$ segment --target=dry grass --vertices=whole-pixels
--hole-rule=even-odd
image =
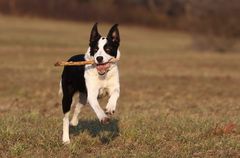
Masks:
[[[240,109],[240,54],[197,53],[192,51],[190,37],[183,33],[159,31],[136,27],[120,26],[122,41],[121,45],[122,57],[120,65],[121,77],[121,95],[116,114],[109,125],[104,126],[100,125],[95,115],[90,107],[85,107],[81,113],[79,125],[75,128],[71,128],[71,144],[67,146],[61,145],[62,121],[62,113],[57,94],[61,68],[52,67],[55,61],[66,59],[72,55],[86,50],[88,42],[89,32],[92,24],[64,22],[22,18],[7,17],[1,16],[0,27],[0,74],[0,157],[240,157],[240,151],[240,121],[239,117]],[[100,31],[106,33],[109,25],[100,25]]]

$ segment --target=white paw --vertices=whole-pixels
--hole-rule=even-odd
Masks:
[[[77,126],[78,124],[78,119],[77,118],[73,118],[70,123],[72,126]]]
[[[66,145],[70,144],[70,140],[68,141],[63,141],[63,145]]]
[[[66,145],[70,144],[70,139],[63,139],[63,144]]]
[[[106,114],[109,115],[113,115],[115,112],[115,106],[109,105],[107,105],[105,111]]]
[[[108,124],[110,121],[110,119],[104,112],[103,110],[100,115],[98,115],[99,120],[101,124]]]
[[[109,117],[105,117],[100,120],[101,124],[108,124],[110,122],[110,118]]]

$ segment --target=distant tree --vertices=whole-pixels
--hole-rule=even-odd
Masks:
[[[149,9],[152,13],[156,13],[157,12],[157,8],[155,0],[147,0],[146,3],[147,1],[147,5]]]
[[[192,32],[196,46],[202,49],[214,49],[222,52],[227,50],[231,48],[234,44],[235,39],[240,37],[240,20],[239,22],[240,16],[240,0],[231,0],[227,1],[223,0],[203,0],[199,1],[193,0],[189,0],[186,6],[186,15],[188,22],[189,30]]]
[[[9,7],[10,13],[15,14],[19,13],[17,11],[16,0],[9,0],[8,3],[9,3]]]

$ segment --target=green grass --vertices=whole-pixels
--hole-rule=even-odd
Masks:
[[[0,25],[0,71],[1,75],[0,82],[0,157],[155,157],[240,157],[240,120],[239,116],[240,110],[240,54],[235,53],[221,54],[210,52],[205,53],[194,51],[191,46],[191,37],[185,33],[156,30],[134,26],[120,25],[121,41],[121,60],[120,64],[121,96],[118,103],[116,114],[109,125],[101,125],[93,111],[89,106],[85,107],[80,114],[78,127],[70,128],[71,145],[62,145],[61,137],[62,133],[62,113],[58,93],[58,86],[62,68],[52,67],[57,60],[65,60],[75,54],[87,51],[89,34],[93,23],[80,23],[35,19],[1,16]],[[106,34],[110,26],[109,24],[100,24],[99,29],[102,34]],[[234,128],[227,132],[223,130],[230,124],[234,124]],[[105,106],[103,101],[100,105]]]

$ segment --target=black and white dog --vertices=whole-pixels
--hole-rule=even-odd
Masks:
[[[91,106],[96,114],[101,123],[105,124],[109,122],[109,115],[111,115],[115,112],[117,100],[118,100],[120,92],[119,75],[118,67],[117,63],[110,63],[109,61],[113,58],[120,59],[120,52],[118,49],[120,43],[120,39],[119,32],[117,24],[113,25],[108,34],[107,37],[103,37],[98,33],[97,22],[93,27],[91,32],[90,39],[89,47],[86,54],[82,54],[71,57],[68,61],[77,61],[94,60],[96,64],[81,66],[74,66],[64,67],[60,84],[60,90],[59,92],[63,94],[62,101],[62,107],[64,115],[63,122],[63,138],[62,136],[63,143],[70,143],[69,134],[69,116],[70,110],[72,105],[75,105],[74,113],[70,124],[74,126],[78,125],[78,115],[82,107],[88,102]],[[106,108],[105,113],[98,103],[98,96],[107,91],[109,95],[109,99]],[[76,93],[79,94],[79,99],[76,103],[73,98]]]

